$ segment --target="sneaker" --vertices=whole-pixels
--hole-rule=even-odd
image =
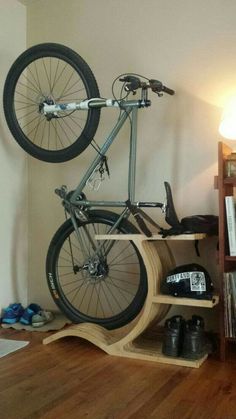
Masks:
[[[24,311],[21,317],[20,318],[20,323],[24,324],[25,325],[31,325],[32,323],[32,317],[36,314],[42,310],[40,306],[38,304],[32,303],[24,310]]]
[[[185,358],[195,360],[199,359],[204,356],[207,352],[206,341],[204,329],[204,322],[203,318],[199,316],[193,315],[191,319],[187,321],[185,325],[184,336],[182,355]]]
[[[162,348],[162,353],[167,356],[176,357],[177,357],[181,354],[182,348],[183,337],[183,333],[185,322],[185,321],[182,316],[178,315],[175,315],[165,321],[164,332],[164,338]]]
[[[3,313],[2,320],[1,318],[2,323],[11,324],[17,323],[22,315],[24,311],[24,310],[23,306],[19,303],[13,303],[15,304],[10,304],[7,308],[3,309]]]
[[[32,320],[32,326],[36,328],[39,327],[41,327],[50,322],[54,319],[53,313],[49,312],[51,311],[42,310],[38,312],[38,314],[33,315]]]

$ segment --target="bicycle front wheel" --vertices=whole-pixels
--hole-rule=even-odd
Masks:
[[[48,252],[46,266],[48,285],[53,298],[55,302],[65,315],[75,323],[90,322],[98,324],[108,329],[113,329],[123,326],[135,318],[142,308],[147,294],[147,279],[146,270],[141,256],[136,246],[131,241],[95,241],[94,234],[107,234],[118,218],[117,214],[107,211],[90,211],[88,221],[82,222],[78,221],[78,236],[71,221],[67,220],[58,230],[52,240]],[[127,220],[123,220],[113,233],[118,234],[137,233],[137,229]],[[96,252],[100,242],[100,249]]]
[[[100,109],[92,109],[67,113],[61,111],[56,114],[43,115],[43,105],[78,102],[90,98],[100,96],[96,80],[88,64],[75,52],[69,48],[59,44],[47,43],[33,46],[20,55],[10,69],[5,82],[3,100],[5,117],[13,137],[25,151],[34,157],[41,160],[54,163],[68,161],[80,154],[91,142],[98,126],[100,114]]]

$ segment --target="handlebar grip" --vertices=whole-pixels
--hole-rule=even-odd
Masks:
[[[175,91],[163,85],[162,90],[164,92],[170,95],[174,95],[175,93]]]

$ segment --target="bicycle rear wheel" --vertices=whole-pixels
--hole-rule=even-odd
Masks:
[[[90,322],[98,324],[108,329],[113,329],[123,326],[135,318],[142,308],[147,294],[147,279],[146,270],[141,256],[135,245],[129,241],[104,241],[99,253],[95,257],[95,248],[101,242],[94,239],[94,234],[106,234],[118,219],[118,215],[108,211],[91,211],[89,218],[86,222],[78,222],[79,241],[71,220],[67,220],[58,230],[52,240],[48,252],[46,266],[47,278],[50,291],[55,302],[62,311],[75,323]],[[123,220],[121,224],[115,229],[114,234],[120,234],[137,233],[137,229],[127,220]],[[111,247],[106,255],[109,246]],[[86,255],[82,256],[85,250]]]
[[[45,116],[42,111],[44,103],[49,104],[55,104],[76,102],[94,97],[99,97],[99,90],[94,75],[85,61],[75,52],[69,48],[59,44],[47,43],[34,46],[21,54],[11,67],[5,82],[3,100],[5,117],[13,137],[25,151],[34,157],[41,160],[54,163],[67,161],[79,155],[91,142],[98,126],[100,114],[100,109],[90,109],[68,114],[62,111],[56,115],[52,114]]]

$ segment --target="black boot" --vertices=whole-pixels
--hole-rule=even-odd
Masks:
[[[167,356],[176,357],[180,355],[182,349],[183,333],[184,326],[185,322],[182,316],[178,315],[177,315],[170,318],[165,321],[164,332],[164,336],[162,348],[162,353]]]
[[[199,359],[204,356],[207,352],[206,347],[206,343],[204,329],[204,322],[203,318],[199,316],[193,315],[191,320],[188,320],[185,325],[184,332],[183,347],[181,356],[188,359]]]

